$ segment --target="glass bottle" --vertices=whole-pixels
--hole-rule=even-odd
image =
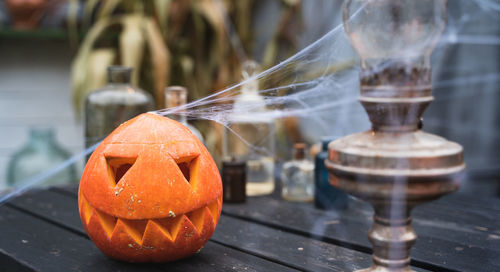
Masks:
[[[343,191],[337,188],[330,184],[328,175],[328,171],[325,165],[325,160],[328,156],[328,145],[332,139],[328,138],[323,138],[321,143],[322,147],[321,151],[316,155],[315,160],[315,164],[314,177],[315,187],[314,202],[316,207],[320,209],[342,209],[347,208],[348,199],[348,195]]]
[[[118,126],[122,123],[142,113],[150,111],[154,109],[153,99],[150,94],[142,90],[131,85],[130,81],[131,79],[132,68],[121,66],[110,66],[108,69],[108,84],[102,88],[91,93],[86,97],[85,104],[85,146],[87,148],[101,141]]]
[[[17,152],[13,156],[9,163],[7,171],[7,185],[14,187],[22,187],[29,178],[55,167],[66,161],[71,157],[70,153],[60,146],[55,139],[53,130],[50,128],[32,128],[30,132],[29,142]],[[76,173],[75,165],[70,165],[61,171],[49,177],[36,186],[39,187],[53,185],[76,183],[78,179]]]
[[[302,143],[294,143],[293,159],[284,163],[282,173],[282,196],[285,200],[301,202],[309,202],[313,200],[314,194],[314,164],[306,158],[306,145]]]
[[[180,86],[170,86],[165,89],[165,96],[167,108],[173,108],[182,106],[187,103],[187,88]],[[168,117],[179,122],[191,130],[192,133],[199,138],[201,142],[204,142],[203,136],[198,129],[187,122],[187,118],[185,114],[186,110],[181,108],[174,114],[170,114]]]
[[[247,196],[254,196],[270,194],[274,191],[275,185],[274,177],[275,133],[274,119],[264,115],[268,111],[263,97],[258,92],[258,80],[250,80],[242,86],[240,95],[234,101],[232,114],[228,118],[228,128],[224,130],[223,141],[223,154],[225,161],[235,157],[236,160],[245,161],[247,166],[247,173],[246,192]],[[243,66],[243,78],[247,80],[256,74],[258,68],[256,63],[252,61],[246,61]]]

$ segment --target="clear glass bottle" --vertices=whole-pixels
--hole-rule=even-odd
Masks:
[[[101,141],[118,126],[122,123],[142,113],[150,111],[154,109],[154,104],[151,95],[144,91],[131,85],[130,81],[131,79],[132,68],[121,66],[110,66],[108,69],[108,85],[91,93],[86,97],[85,104],[85,145],[87,148]]]
[[[294,145],[293,159],[284,163],[282,173],[282,196],[286,201],[309,202],[313,200],[314,196],[314,165],[310,160],[306,159],[306,145],[302,143],[298,143]]]
[[[9,163],[7,171],[7,185],[14,187],[22,187],[29,178],[55,167],[66,161],[71,157],[70,153],[60,146],[55,139],[53,130],[50,128],[32,128],[30,132],[29,142],[17,152],[13,156]],[[37,187],[75,183],[78,181],[74,164],[69,166],[38,184]]]
[[[165,89],[165,96],[167,108],[172,108],[182,106],[187,103],[187,88],[180,86],[170,86]],[[192,133],[199,138],[201,142],[204,142],[204,138],[198,129],[187,122],[187,118],[185,114],[186,109],[179,109],[178,114],[170,114],[168,117],[181,123],[189,129],[190,129]]]
[[[251,80],[242,86],[240,95],[235,99],[232,113],[229,117],[228,128],[224,130],[223,145],[223,153],[224,159],[228,160],[232,158],[239,160],[246,161],[247,167],[247,173],[246,192],[247,196],[254,196],[270,194],[274,191],[275,185],[274,173],[275,171],[275,132],[274,119],[264,115],[267,110],[264,99],[258,92],[258,80]],[[243,78],[246,80],[256,74],[258,66],[254,61],[246,61],[243,66]]]

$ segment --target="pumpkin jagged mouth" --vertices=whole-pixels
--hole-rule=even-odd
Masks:
[[[118,218],[94,208],[80,192],[79,196],[80,200],[80,207],[82,220],[86,226],[94,225],[98,228],[101,228],[109,240],[113,240],[124,233],[134,240],[140,246],[147,247],[144,240],[153,233],[161,233],[166,240],[175,243],[180,237],[179,233],[182,231],[185,239],[202,236],[204,231],[213,231],[218,220],[219,212],[219,206],[222,199],[219,197],[210,203],[202,207],[188,213],[177,216],[170,211],[168,216],[164,218],[131,220],[129,219]],[[211,230],[205,230],[208,226]]]

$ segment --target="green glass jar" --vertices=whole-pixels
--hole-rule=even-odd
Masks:
[[[31,177],[44,172],[65,162],[71,157],[71,154],[58,144],[55,138],[52,128],[33,128],[30,132],[29,142],[17,152],[13,156],[9,163],[7,171],[7,185],[11,187],[23,187]],[[75,183],[77,183],[77,179],[76,170],[74,165],[70,165],[60,171],[37,184],[38,187]]]

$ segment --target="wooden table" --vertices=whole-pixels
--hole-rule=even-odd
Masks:
[[[77,208],[76,188],[52,188],[25,194],[0,207],[0,271],[199,271],[349,271],[370,266],[370,245],[367,239],[367,233],[372,223],[372,210],[364,203],[352,199],[348,209],[340,212],[326,212],[314,208],[312,204],[291,203],[281,200],[276,196],[248,198],[245,204],[224,204],[222,215],[214,235],[201,252],[190,258],[172,263],[158,264],[132,264],[111,260],[101,253],[88,238],[81,225]],[[412,251],[412,266],[418,271],[500,271],[500,199],[480,199],[458,194],[454,194],[415,209],[413,225],[419,236],[418,240]]]

